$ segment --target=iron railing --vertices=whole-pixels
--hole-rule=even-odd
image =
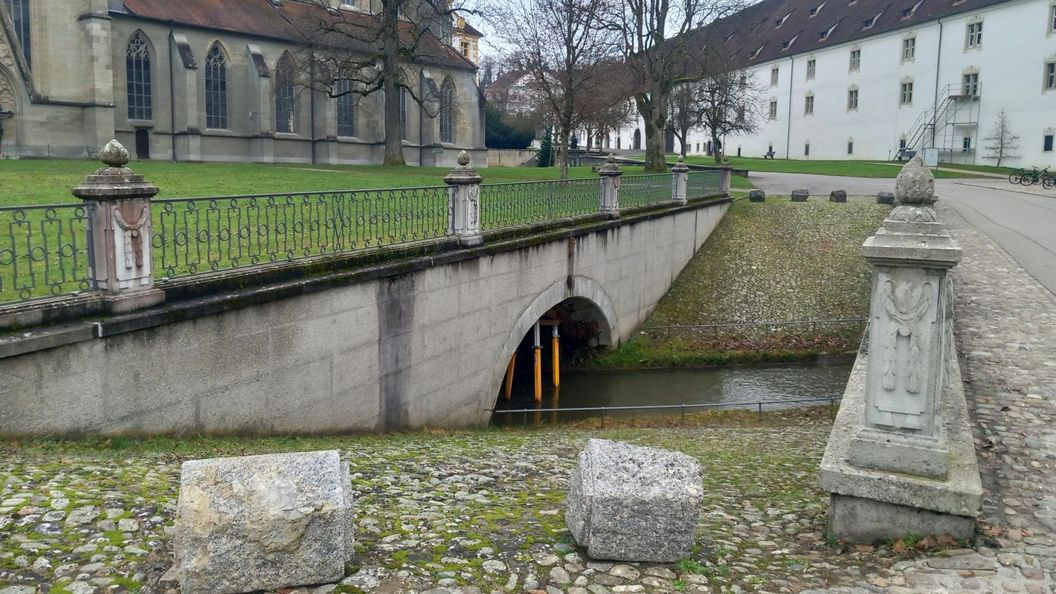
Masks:
[[[672,187],[674,175],[668,174],[646,174],[644,175],[622,176],[619,187],[619,204],[621,209],[648,206],[672,201],[674,197]]]
[[[366,248],[444,237],[448,233],[449,219],[448,189],[443,186],[410,188],[153,200],[152,248],[154,273],[159,277],[175,277],[273,262],[287,261]]]
[[[712,196],[723,192],[723,184],[725,173],[722,171],[691,171],[687,173],[687,198],[700,198],[708,196]]]
[[[90,223],[88,206],[81,204],[64,204],[20,207],[0,207],[0,303],[14,302],[90,290],[89,272],[90,258]]]
[[[597,178],[485,184],[480,186],[481,229],[487,231],[598,213],[600,204],[600,184]]]
[[[529,412],[537,424],[542,422],[541,413],[549,413],[553,422],[560,413],[599,413],[593,416],[600,417],[603,426],[607,414],[656,411],[663,413],[680,413],[682,422],[685,422],[686,411],[730,408],[745,410],[755,410],[761,418],[765,406],[772,405],[777,408],[791,408],[797,405],[816,403],[829,403],[830,415],[834,416],[835,404],[842,401],[842,395],[825,397],[800,399],[739,402],[701,403],[658,405],[647,405],[549,408],[491,409],[485,411],[495,415],[507,415],[511,417],[517,414],[523,415],[524,424],[528,424]]]

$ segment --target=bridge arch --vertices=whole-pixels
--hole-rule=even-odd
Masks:
[[[540,293],[519,316],[499,351],[497,359],[492,363],[487,389],[481,397],[481,418],[488,419],[486,411],[494,406],[496,397],[501,387],[509,361],[518,348],[525,336],[546,313],[563,304],[579,304],[585,306],[582,312],[598,323],[599,332],[597,338],[599,346],[613,346],[618,340],[617,332],[618,321],[612,301],[601,284],[592,278],[581,276],[573,276],[570,289],[568,280],[556,282]]]

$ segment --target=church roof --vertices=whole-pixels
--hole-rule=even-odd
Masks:
[[[790,56],[807,53],[893,31],[920,25],[934,20],[977,10],[1013,0],[764,0],[691,33],[690,45],[698,47],[705,44],[722,45],[724,55],[739,58],[749,64],[758,64]]]
[[[110,12],[141,18],[233,33],[274,39],[299,44],[304,44],[322,19],[333,19],[329,12],[317,5],[289,0],[276,5],[270,0],[178,0],[123,0],[123,9]],[[417,49],[419,61],[459,69],[477,69],[464,56],[434,36],[426,34],[420,39]],[[376,17],[368,13],[349,11],[341,11],[342,21],[367,29],[376,21]],[[411,37],[410,23],[401,23],[401,32],[408,41]]]

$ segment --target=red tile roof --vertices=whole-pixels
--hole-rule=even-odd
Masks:
[[[227,32],[275,39],[298,44],[304,43],[324,20],[332,22],[335,17],[317,5],[289,0],[277,5],[268,0],[123,0],[123,10],[111,10],[115,14],[125,14],[135,17]],[[425,35],[417,47],[420,62],[462,69],[477,68],[458,52],[432,35]],[[372,14],[341,10],[341,20],[369,28],[376,20]],[[406,39],[410,39],[410,25],[402,22],[401,29]]]

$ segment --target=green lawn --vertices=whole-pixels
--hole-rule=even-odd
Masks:
[[[772,327],[699,328],[718,324],[818,320],[858,320],[868,315],[870,268],[857,251],[865,239],[875,232],[890,208],[871,200],[851,198],[847,203],[832,203],[815,197],[806,203],[792,203],[787,198],[769,197],[764,204],[737,199],[719,225],[683,271],[643,325],[642,332],[615,351],[594,362],[600,367],[687,366],[768,359],[792,359],[812,356],[819,352],[837,352],[856,349],[863,323],[776,325]]]
[[[858,161],[836,160],[832,161],[816,160],[766,159],[760,158],[730,157],[730,164],[735,168],[746,169],[752,172],[772,172],[879,178],[894,178],[900,170],[899,164],[873,161]],[[937,178],[949,178],[972,177],[969,166],[953,166],[965,170],[965,173],[938,170],[934,172]],[[714,165],[714,159],[706,156],[688,156],[685,161],[693,164]],[[973,167],[979,171],[986,171],[985,166]],[[669,157],[672,162],[678,157],[673,155]],[[941,167],[949,167],[944,163]]]
[[[160,188],[159,198],[187,197],[403,187],[443,185],[443,176],[449,172],[448,168],[216,163],[176,163],[151,161],[130,163],[130,167]],[[0,206],[13,206],[77,202],[69,191],[101,165],[95,162],[80,160],[0,160]],[[524,168],[482,168],[477,171],[485,178],[483,183],[557,179],[559,172],[557,168]],[[589,167],[570,168],[570,176],[576,178],[596,177]],[[623,167],[627,175],[643,173],[642,167]]]

